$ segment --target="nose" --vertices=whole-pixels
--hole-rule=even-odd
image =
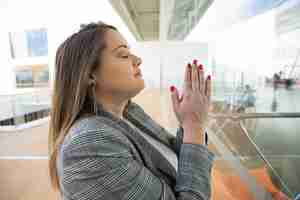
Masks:
[[[141,65],[142,63],[142,59],[136,56],[132,56],[134,57],[134,66],[137,67]]]

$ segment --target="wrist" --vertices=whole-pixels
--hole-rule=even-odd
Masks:
[[[204,145],[205,143],[205,130],[201,127],[189,126],[185,126],[187,127],[183,127],[184,134],[183,137],[183,143],[199,144]]]
[[[185,139],[184,137],[183,142],[183,144],[193,144],[204,145],[205,144],[203,140],[204,139],[198,138],[200,139]]]
[[[205,126],[201,125],[200,123],[190,122],[183,122],[181,125],[182,128],[186,131],[194,130],[203,131],[205,130]]]

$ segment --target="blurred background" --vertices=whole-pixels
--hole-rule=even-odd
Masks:
[[[132,47],[132,51],[143,59],[141,69],[147,87],[133,100],[139,104],[159,123],[174,135],[179,125],[172,110],[169,88],[173,84],[181,90],[185,65],[194,59],[203,64],[207,74],[213,75],[213,103],[211,111],[211,120],[208,128],[209,148],[217,155],[212,174],[212,200],[224,199],[228,200],[281,199],[280,195],[285,194],[292,200],[300,190],[300,103],[300,0],[232,0],[228,1],[214,0],[98,0],[82,1],[60,0],[29,0],[25,1],[9,0],[0,0],[0,33],[0,147],[0,199],[9,200],[60,199],[59,193],[51,189],[48,171],[48,132],[49,112],[51,108],[51,93],[54,76],[54,58],[57,47],[70,35],[79,30],[82,24],[101,21],[116,26]]]

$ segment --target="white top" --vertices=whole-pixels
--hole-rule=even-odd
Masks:
[[[177,168],[178,160],[177,156],[169,147],[155,139],[137,128],[136,126],[129,121],[125,119],[122,119],[126,122],[133,128],[139,132],[149,143],[153,146],[169,161],[176,171],[177,171]]]

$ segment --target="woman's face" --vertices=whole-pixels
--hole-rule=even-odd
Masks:
[[[109,95],[116,96],[124,98],[131,98],[135,96],[145,87],[141,72],[139,67],[141,63],[141,59],[131,53],[127,42],[119,32],[112,30],[108,30],[106,33],[106,47],[101,56],[101,65],[96,73],[97,87],[97,94],[104,95]]]

